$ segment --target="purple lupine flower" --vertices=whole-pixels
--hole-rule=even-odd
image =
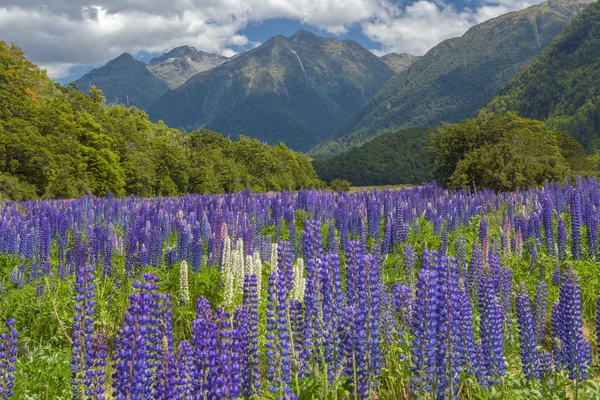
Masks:
[[[305,260],[306,280],[306,287],[311,289],[306,291],[304,302],[305,304],[304,346],[305,356],[312,364],[320,362],[320,349],[323,337],[323,328],[321,324],[319,296],[321,292],[319,277],[320,273],[320,262],[323,258],[322,240],[320,230],[320,225],[318,221],[311,222],[307,219],[305,229],[302,235],[302,240]]]
[[[94,266],[85,264],[76,270],[75,285],[75,308],[72,338],[73,338],[72,351],[73,356],[71,365],[72,375],[72,389],[74,397],[91,397],[96,398],[96,392],[101,388],[93,387],[96,375],[104,376],[104,369],[102,365],[96,365],[97,369],[91,368],[97,364],[92,350],[94,338],[94,317],[95,301]]]
[[[193,356],[194,355],[192,345],[187,341],[183,341],[178,345],[175,355],[176,376],[175,381],[176,387],[175,392],[178,398],[183,399],[193,398],[194,388],[194,381],[197,377]],[[175,398],[175,396],[171,396],[170,398]]]
[[[412,324],[412,320],[414,304],[412,288],[413,287],[397,284],[392,285],[393,305],[398,323],[398,334],[399,342],[402,343],[404,336],[404,332],[408,332],[410,327]]]
[[[449,237],[448,239],[448,224],[444,222],[443,228],[441,234],[441,240],[439,252],[443,254],[447,253]]]
[[[102,400],[104,398],[106,378],[106,363],[108,348],[106,337],[103,333],[99,333],[93,338],[88,355],[88,361],[86,375],[86,388],[85,390],[86,398]]]
[[[553,365],[552,354],[547,351],[543,351],[539,356],[539,362],[540,378],[546,380],[553,372]]]
[[[481,252],[477,243],[473,245],[471,260],[469,265],[468,278],[468,289],[469,297],[473,300],[477,298],[478,285],[482,278],[483,265],[483,261]],[[476,304],[475,300],[473,304]]]
[[[288,305],[288,291],[286,286],[285,279],[278,279],[284,276],[273,271],[270,276],[269,281],[267,313],[266,355],[267,357],[267,379],[269,383],[268,390],[280,397],[291,392],[290,384],[291,382],[291,346],[289,332]]]
[[[570,193],[569,204],[570,208],[571,220],[571,251],[573,259],[581,259],[582,253],[581,244],[581,203],[579,193],[576,189],[572,189]]]
[[[382,358],[380,345],[381,341],[379,320],[381,311],[382,291],[381,267],[380,262],[377,257],[369,256],[366,261],[368,262],[368,290],[367,294],[368,300],[369,318],[368,341],[370,345],[369,363],[370,381],[369,387],[373,386],[374,381],[379,374],[381,369],[381,358]]]
[[[136,290],[130,297],[130,303],[124,320],[115,340],[113,360],[113,394],[116,399],[141,398],[154,395],[154,377],[156,368],[158,364],[162,349],[162,337],[159,337],[161,330],[162,321],[158,318],[162,313],[161,309],[165,307],[164,303],[165,297],[157,293],[158,289],[158,278],[148,273],[143,273],[143,282],[137,281],[133,285]]]
[[[247,340],[248,344],[247,355],[247,366],[246,373],[243,374],[242,387],[242,391],[245,396],[251,396],[258,393],[261,386],[261,378],[260,361],[258,337],[258,305],[257,282],[256,275],[253,274],[245,276],[244,282],[243,303],[246,310],[248,324],[247,327]]]
[[[393,249],[392,244],[392,226],[391,219],[388,217],[385,221],[384,233],[381,248],[382,254],[386,255],[392,252]]]
[[[18,333],[15,327],[16,320],[12,318],[7,320],[5,325],[8,330],[8,333],[3,333],[0,337],[0,397],[3,399],[7,399],[15,395],[13,390],[15,377],[14,373],[16,369],[18,337]]]
[[[546,324],[547,302],[547,286],[545,282],[540,280],[537,284],[534,303],[533,314],[534,327],[536,339],[536,343],[540,344],[542,343],[544,336]]]
[[[485,374],[489,382],[493,383],[496,377],[505,375],[505,370],[503,332],[503,323],[502,306],[500,296],[495,287],[495,280],[489,268],[485,268],[484,272],[478,286],[479,296],[479,304],[481,320],[480,324],[483,355]]]
[[[473,350],[475,347],[473,320],[472,305],[468,297],[468,291],[463,279],[459,279],[459,300],[458,327],[460,344],[457,347],[457,355],[456,359],[457,367],[461,368],[466,373],[470,375],[475,375],[478,363],[477,354]]]
[[[558,229],[557,233],[558,239],[557,238],[558,248],[558,256],[559,260],[566,260],[567,248],[566,223],[562,215],[561,215],[558,221]]]
[[[460,365],[459,361],[462,351],[461,347],[462,343],[460,334],[461,328],[460,323],[460,295],[458,285],[459,281],[457,267],[454,258],[447,257],[444,253],[433,251],[434,267],[437,272],[437,307],[436,316],[438,320],[436,324],[437,328],[436,337],[436,387],[438,397],[442,397],[447,393],[450,398],[456,396],[458,389],[457,384],[460,371]]]
[[[505,218],[505,219],[502,226],[501,237],[501,245],[503,252],[506,256],[510,256],[511,254],[511,223],[509,218]]]
[[[416,262],[417,260],[417,255],[415,250],[413,246],[406,244],[403,249],[404,257],[404,270],[407,277],[409,277],[410,281],[414,282]]]
[[[569,263],[563,277],[560,291],[558,313],[557,317],[562,327],[559,338],[563,349],[562,366],[569,371],[569,378],[579,381],[584,381],[587,377],[587,368],[591,360],[591,355],[589,352],[589,346],[583,337],[583,326],[581,312],[581,302],[580,287],[578,283],[578,276]]]
[[[487,220],[484,215],[483,217],[482,215],[479,226],[479,243],[483,243],[486,238],[487,240],[488,234],[488,225]]]
[[[200,296],[197,301],[196,308],[196,317],[192,323],[192,345],[193,349],[196,378],[193,383],[194,398],[208,398],[212,389],[209,372],[217,367],[218,360],[217,337],[217,329],[216,318],[214,312],[211,308],[210,303],[204,297]]]
[[[544,230],[546,249],[548,253],[553,253],[555,246],[554,236],[553,219],[553,211],[554,207],[551,196],[546,195],[543,201],[542,214],[542,218]]]
[[[528,379],[539,378],[539,372],[538,355],[536,347],[536,339],[534,322],[531,311],[530,299],[524,284],[521,282],[516,299],[516,306],[518,327],[520,338],[521,354],[521,358],[524,374]]]
[[[437,292],[438,278],[437,271],[431,268],[423,267],[420,271],[416,287],[416,294],[414,306],[414,316],[412,326],[414,338],[411,344],[411,351],[413,364],[411,380],[411,386],[412,390],[418,393],[431,392],[433,389],[435,368],[436,364],[436,337],[438,329],[437,324],[439,320],[437,316],[438,307],[437,300]]]
[[[460,236],[455,243],[455,255],[458,271],[459,277],[466,280],[467,278],[467,260],[466,245],[466,241],[464,237]]]
[[[239,334],[234,327],[231,318],[230,314],[221,307],[216,310],[215,326],[217,330],[216,336],[217,340],[215,353],[217,360],[216,368],[211,368],[208,373],[209,398],[236,398],[241,393],[241,375],[239,338]]]

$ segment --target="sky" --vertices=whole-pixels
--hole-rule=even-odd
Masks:
[[[270,0],[0,0],[0,40],[15,43],[22,48],[29,59],[47,70],[49,76],[63,84],[78,78],[93,68],[102,65],[126,51],[138,59],[146,61],[177,46],[190,45],[199,50],[229,56],[257,46],[276,34],[291,35],[301,28],[323,36],[354,40],[378,55],[394,52],[421,55],[443,40],[462,35],[469,27],[507,12],[524,8],[542,2],[539,0]]]

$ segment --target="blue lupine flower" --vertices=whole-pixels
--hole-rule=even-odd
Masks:
[[[516,306],[518,326],[520,336],[521,358],[523,369],[526,377],[530,379],[535,378],[539,378],[539,372],[538,355],[536,347],[536,339],[534,322],[531,311],[530,299],[524,284],[520,284],[516,299]]]

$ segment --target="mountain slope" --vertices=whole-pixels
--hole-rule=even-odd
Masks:
[[[289,38],[279,35],[272,38],[257,48],[247,51],[208,71],[196,75],[180,87],[167,93],[148,110],[152,120],[163,120],[171,126],[182,127],[188,130],[204,127],[227,134],[241,133],[271,143],[282,141],[296,150],[307,150],[341,127],[346,121],[394,75],[393,71],[379,58],[355,42],[348,40],[343,41],[320,37],[305,31],[300,31]]]
[[[384,62],[397,73],[405,70],[409,68],[413,63],[417,61],[420,57],[405,53],[397,54],[399,53],[390,53],[380,57]]]
[[[519,11],[506,14],[472,27],[461,37],[447,40],[434,47],[408,69],[398,74],[341,129],[335,135],[336,141],[322,144],[313,150],[314,154],[338,152],[360,143],[388,129],[399,129],[414,126],[434,126],[443,121],[456,122],[469,117],[491,98],[558,34],[578,12],[591,2],[590,0],[551,0],[544,3]]]
[[[330,182],[335,179],[345,179],[358,186],[404,184],[420,184],[432,180],[433,165],[429,160],[426,149],[427,137],[431,129],[425,128],[411,128],[378,136],[371,141],[329,158],[320,160],[314,160],[313,165],[319,177],[325,181]]]
[[[92,85],[102,90],[108,102],[111,102],[135,105],[139,108],[146,109],[161,96],[169,90],[167,83],[151,74],[144,63],[134,59],[129,53],[123,53],[122,55],[110,61],[105,65],[91,71],[75,82],[81,91],[87,92]]]
[[[189,46],[181,46],[175,48],[159,57],[151,59],[147,67],[153,75],[167,83],[171,89],[175,88],[181,85],[195,74],[211,69],[225,62],[229,58],[219,55],[198,51],[194,48]]]
[[[553,129],[566,130],[588,150],[600,149],[600,3],[595,3],[579,14],[559,36],[521,73],[504,87],[499,95],[490,101],[486,108],[501,113],[512,111],[523,117],[543,120]]]

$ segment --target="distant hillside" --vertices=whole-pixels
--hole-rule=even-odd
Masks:
[[[412,64],[420,58],[420,56],[415,56],[410,54],[404,53],[399,54],[395,53],[388,53],[380,58],[391,68],[396,72],[400,72],[405,70],[409,68]]]
[[[322,144],[313,149],[312,154],[335,153],[361,143],[387,130],[418,126],[435,126],[442,121],[457,122],[471,116],[488,101],[559,33],[564,29],[571,19],[591,2],[590,0],[551,0],[523,10],[506,14],[472,27],[462,37],[446,40],[433,48],[406,70],[398,74],[385,85],[378,94],[361,109],[336,134],[333,140]]]
[[[69,86],[63,87],[49,79],[45,72],[26,59],[20,49],[0,41],[0,200],[17,199],[80,197],[90,192],[99,196],[106,196],[110,190],[116,196],[135,195],[148,197],[189,193],[208,193],[238,191],[247,188],[258,191],[321,187],[322,183],[317,177],[309,158],[288,149],[283,145],[269,146],[252,139],[243,137],[235,143],[217,133],[204,130],[188,134],[161,124],[152,124],[145,113],[134,107],[129,108],[122,105],[106,105],[101,91],[92,87],[89,96]]]
[[[500,94],[486,106],[490,110],[503,113],[511,111],[523,117],[541,119],[552,129],[565,130],[588,150],[600,150],[600,4],[595,3],[579,14],[559,36],[521,73],[504,87]]]
[[[153,58],[149,63],[147,68],[153,75],[167,83],[171,89],[178,87],[195,74],[209,70],[225,62],[228,58],[223,56],[199,51],[192,47],[188,46],[182,46],[174,49],[157,58]]]
[[[314,166],[320,178],[327,182],[337,179],[344,179],[349,181],[354,185],[364,186],[377,185],[408,184],[418,184],[431,181],[433,177],[433,165],[429,160],[426,150],[426,142],[430,129],[426,128],[412,128],[378,136],[374,139],[350,150],[339,154],[331,158],[313,161]]]
[[[294,149],[306,151],[338,129],[394,75],[394,71],[382,60],[355,42],[320,37],[306,31],[300,31],[290,37],[276,36],[256,48],[243,53],[208,71],[196,75],[180,87],[167,93],[148,110],[152,120],[163,120],[171,126],[192,130],[203,127],[231,135],[241,133],[272,144],[282,141]]]
[[[116,103],[134,105],[141,109],[146,109],[160,97],[169,90],[168,84],[151,73],[143,62],[136,60],[128,53],[124,53],[100,68],[94,69],[75,82],[80,90],[87,92],[92,85],[102,90],[107,100],[112,103]]]

